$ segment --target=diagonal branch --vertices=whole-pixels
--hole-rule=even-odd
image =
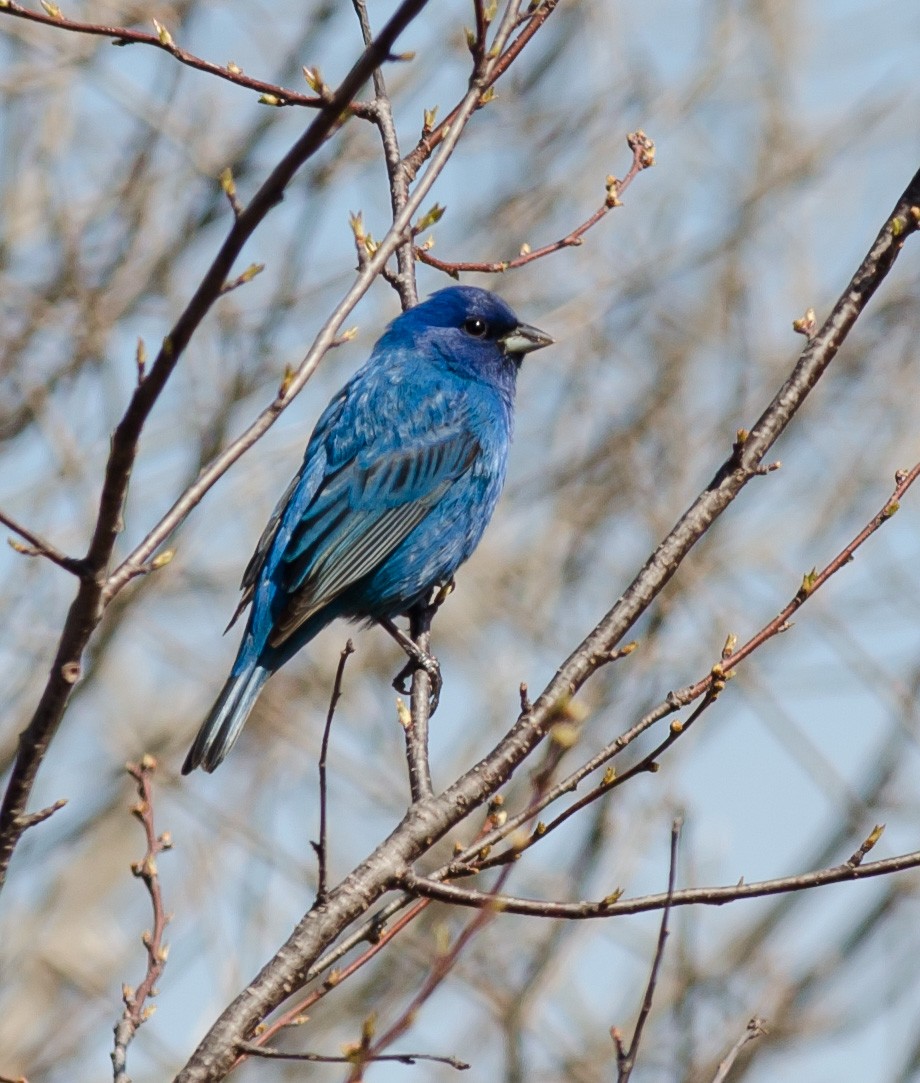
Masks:
[[[538,831],[529,838],[483,861],[476,861],[477,872],[516,859],[522,852],[554,830],[584,807],[641,772],[653,769],[657,758],[672,745],[717,698],[741,662],[767,641],[788,629],[791,617],[824,584],[851,561],[856,551],[898,511],[900,501],[920,476],[920,462],[909,470],[897,472],[895,490],[871,520],[820,572],[814,571],[804,576],[802,585],[787,605],[741,647],[735,648],[733,635],[727,641],[720,660],[705,677],[693,684],[668,694],[665,700],[649,711],[636,723],[520,812],[510,817],[492,834],[456,856],[449,870],[475,857],[483,849],[507,837],[549,805],[565,794],[574,790],[582,780],[618,755],[657,722],[702,696],[703,700],[686,720],[672,722],[667,736],[647,755],[622,774],[612,772],[592,789],[548,822],[540,824]]]

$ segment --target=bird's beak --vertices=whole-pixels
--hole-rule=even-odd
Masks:
[[[532,326],[524,324],[520,324],[498,340],[506,354],[523,355],[547,346],[553,344],[554,340],[546,333]]]

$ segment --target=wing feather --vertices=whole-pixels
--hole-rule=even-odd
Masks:
[[[339,470],[333,482],[318,489],[307,516],[293,531],[282,557],[286,571],[284,585],[290,599],[276,620],[269,642],[272,647],[280,646],[306,620],[350,586],[379,566],[427,515],[455,481],[469,470],[481,450],[475,437],[465,429],[397,450],[364,466],[360,456]]]

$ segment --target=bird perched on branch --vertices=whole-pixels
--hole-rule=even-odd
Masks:
[[[504,480],[512,427],[516,377],[524,355],[552,343],[550,336],[521,322],[500,297],[479,288],[456,286],[439,291],[392,322],[374,348],[369,360],[331,400],[310,438],[301,467],[273,512],[242,579],[243,595],[233,621],[251,604],[244,635],[230,676],[200,730],[184,763],[183,774],[199,766],[212,772],[232,748],[266,680],[336,617],[382,622],[439,684],[435,663],[394,627],[392,620],[426,601],[436,587],[450,582],[459,566],[471,555],[491,517]]]

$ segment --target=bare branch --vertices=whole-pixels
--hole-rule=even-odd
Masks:
[[[341,653],[337,667],[321,743],[320,755],[318,764],[319,780],[320,818],[319,842],[313,844],[318,860],[318,885],[314,906],[322,905],[326,899],[328,886],[327,879],[328,838],[327,825],[327,782],[326,765],[329,739],[335,710],[341,695],[342,683],[347,658],[356,650],[350,637]]]
[[[495,916],[498,911],[484,905],[458,936],[449,949],[437,957],[428,976],[417,993],[396,1020],[380,1038],[367,1044],[367,1048],[356,1052],[356,1065],[349,1078],[349,1083],[359,1083],[363,1074],[363,1065],[378,1059],[382,1051],[410,1028],[422,1006],[427,1002],[448,976],[470,942]],[[499,893],[511,869],[503,869],[497,878],[493,890]]]
[[[627,142],[633,152],[633,162],[623,181],[611,176],[606,179],[607,194],[604,202],[588,219],[562,238],[534,250],[527,244],[523,245],[518,256],[509,260],[486,262],[453,262],[443,261],[434,256],[423,246],[415,247],[415,254],[420,261],[455,278],[464,272],[499,273],[519,268],[566,248],[581,245],[585,234],[597,224],[613,209],[622,205],[619,197],[624,193],[638,173],[654,164],[655,149],[652,141],[641,130],[629,134]]]
[[[253,1043],[241,1043],[240,1052],[261,1058],[316,1063],[352,1064],[354,1059],[350,1056],[328,1056],[310,1053],[291,1053],[260,1046]],[[391,1061],[412,1066],[419,1061],[439,1063],[462,1071],[469,1069],[470,1065],[454,1057],[419,1053],[394,1053],[374,1056],[369,1060],[375,1062]]]
[[[155,758],[146,754],[139,764],[128,764],[126,769],[136,782],[139,800],[131,811],[142,824],[145,832],[147,847],[143,860],[132,864],[132,872],[143,881],[150,896],[153,915],[153,930],[144,933],[142,938],[147,954],[147,966],[144,978],[136,990],[123,986],[124,1011],[115,1029],[115,1045],[111,1056],[114,1072],[114,1083],[130,1083],[127,1074],[127,1049],[138,1029],[150,1017],[154,1008],[145,1004],[148,998],[156,995],[156,984],[161,975],[168,956],[168,945],[163,943],[163,937],[170,918],[164,907],[157,866],[157,855],[171,848],[172,842],[168,832],[157,835],[154,823],[152,778],[157,766]]]
[[[8,538],[8,544],[18,553],[30,557],[41,556],[77,576],[85,575],[87,570],[83,561],[65,554],[42,537],[21,524],[0,509],[0,522],[24,539],[29,545],[24,545]]]
[[[672,823],[667,894],[667,900],[663,909],[656,949],[642,1004],[629,1047],[625,1049],[616,1027],[611,1030],[617,1049],[618,1083],[627,1083],[635,1066],[636,1059],[644,1028],[651,1011],[652,1003],[668,934],[668,922],[675,888],[677,856],[682,820],[679,816]]]
[[[584,920],[661,910],[669,904],[668,892],[623,900],[619,888],[604,900],[572,903],[534,900],[504,895],[497,896],[405,872],[399,878],[400,885],[414,895],[473,908],[487,907],[501,912],[556,919]],[[750,883],[741,880],[735,885],[674,891],[670,899],[671,906],[722,905],[740,900],[802,891],[837,883],[889,875],[920,867],[920,850],[862,865],[844,864],[792,876]]]
[[[269,1025],[259,1030],[252,1042],[241,1043],[239,1056],[234,1067],[243,1061],[249,1051],[245,1046],[254,1045],[259,1048],[282,1029],[297,1025],[306,1018],[306,1012],[316,1003],[369,962],[404,929],[410,925],[427,907],[431,900],[422,899],[415,902],[401,918],[388,927],[384,928],[385,915],[376,914],[370,925],[377,930],[375,934],[368,928],[359,935],[350,937],[307,973],[306,980],[311,980],[330,967],[334,960],[341,957],[362,940],[371,940],[371,946],[351,963],[339,970],[331,970],[324,984],[319,988],[313,990]],[[399,909],[399,905],[389,908],[394,912]]]
[[[409,179],[407,171],[402,161],[398,137],[393,118],[392,106],[381,67],[377,67],[372,74],[375,94],[371,118],[380,132],[389,184],[392,215],[395,220],[405,205],[409,192]],[[388,279],[398,292],[404,310],[414,306],[418,300],[414,266],[414,250],[411,240],[407,238],[396,249],[398,274]],[[367,13],[365,0],[351,0],[358,16],[365,44],[372,40],[372,32]]]
[[[127,46],[137,44],[154,47],[169,54],[182,64],[242,87],[260,93],[267,105],[321,108],[328,102],[324,95],[306,95],[281,86],[247,76],[235,63],[229,62],[225,67],[203,59],[179,47],[165,27],[157,24],[157,33],[142,32],[119,26],[82,22],[25,8],[13,0],[5,0],[0,5],[0,15],[6,14],[39,24],[85,35],[111,38],[114,46]],[[365,117],[370,115],[366,104],[354,102],[346,106],[350,114]]]
[[[750,1042],[767,1034],[766,1021],[755,1016],[748,1023],[745,1031],[718,1066],[717,1074],[713,1077],[712,1083],[725,1083],[734,1064],[743,1048]]]

